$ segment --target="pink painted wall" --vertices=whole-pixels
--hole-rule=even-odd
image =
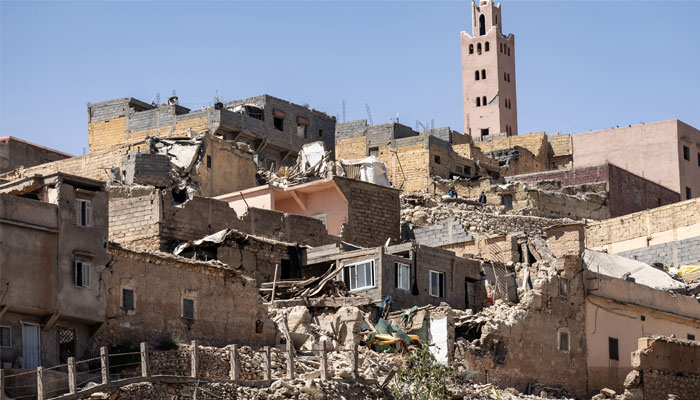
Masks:
[[[329,182],[324,184],[297,190],[297,195],[304,205],[306,210],[302,209],[294,198],[290,197],[284,192],[278,192],[275,201],[274,210],[308,216],[312,216],[323,213],[327,214],[327,228],[330,235],[341,236],[341,230],[342,224],[346,222],[348,217],[348,202],[333,182]]]
[[[272,205],[274,201],[274,189],[267,185],[264,186],[261,186],[239,192],[230,193],[215,197],[216,199],[228,202],[229,206],[234,209],[236,213],[239,217],[247,213],[247,207],[273,210]]]
[[[626,127],[582,133],[572,135],[574,168],[599,165],[609,162],[651,181],[680,193],[681,200],[685,200],[685,186],[691,188],[693,198],[700,195],[700,166],[698,166],[698,154],[700,150],[700,131],[676,119]],[[690,147],[690,161],[683,159],[683,145]]]

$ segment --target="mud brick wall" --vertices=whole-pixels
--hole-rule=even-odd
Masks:
[[[383,246],[388,238],[393,243],[397,243],[400,239],[400,207],[399,190],[356,180],[341,178],[336,178],[336,182],[348,201],[348,220],[343,229],[343,240],[353,244],[365,247]]]
[[[132,250],[110,245],[109,251],[113,262],[105,272],[107,285],[107,323],[100,328],[93,339],[99,345],[134,343],[149,341],[161,341],[168,338],[176,340],[199,340],[203,344],[220,346],[235,342],[254,344],[274,344],[276,330],[273,322],[268,319],[266,311],[258,294],[255,280],[220,263],[197,261],[164,253]],[[134,310],[123,309],[122,291],[125,287],[134,291]],[[183,298],[193,299],[194,303],[194,319],[182,318]]]
[[[641,391],[645,400],[666,400],[672,394],[681,400],[695,399],[700,390],[700,342],[687,340],[673,339],[666,337],[656,336],[652,338],[648,337],[639,339],[638,348],[632,355],[632,362],[634,369],[626,380],[626,388],[631,391]]]
[[[700,236],[688,231],[697,231],[696,225],[700,224],[700,199],[693,199],[669,205],[589,224],[586,230],[586,247],[593,249],[620,242],[635,240],[640,244],[629,243],[629,248],[621,250],[629,250],[655,244],[653,240],[656,236],[660,243],[671,241],[673,237],[672,232],[688,237]],[[666,241],[662,236],[669,236]]]
[[[359,137],[349,138],[337,139],[336,144],[336,160],[344,159],[347,160],[355,160],[364,158],[368,156],[366,143],[364,135]]]

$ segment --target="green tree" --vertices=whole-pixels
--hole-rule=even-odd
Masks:
[[[442,365],[438,363],[427,345],[423,345],[411,354],[407,361],[407,368],[397,373],[392,393],[398,399],[434,400],[450,398],[451,394],[447,388],[446,381],[455,375],[455,370]]]

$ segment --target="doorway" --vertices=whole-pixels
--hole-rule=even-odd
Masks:
[[[40,364],[40,327],[36,324],[23,323],[22,328],[23,363],[22,367],[25,369],[36,369]]]

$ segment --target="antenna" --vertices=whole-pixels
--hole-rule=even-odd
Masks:
[[[399,121],[399,113],[397,113],[393,120],[393,122],[398,123]]]
[[[370,108],[368,104],[369,103],[365,103],[366,110],[367,112],[368,118],[370,125],[374,125],[371,113]]]
[[[431,125],[430,123],[431,127],[431,132],[434,128],[434,124],[435,126],[434,122],[434,118],[431,118]]]
[[[161,92],[157,92],[156,95],[156,105],[160,105],[161,104],[160,93]]]
[[[346,122],[346,103],[344,98],[342,101],[342,115],[343,117],[342,122]]]
[[[416,120],[416,131],[419,131],[419,126],[422,127],[422,130],[427,130],[427,128],[418,120]]]

